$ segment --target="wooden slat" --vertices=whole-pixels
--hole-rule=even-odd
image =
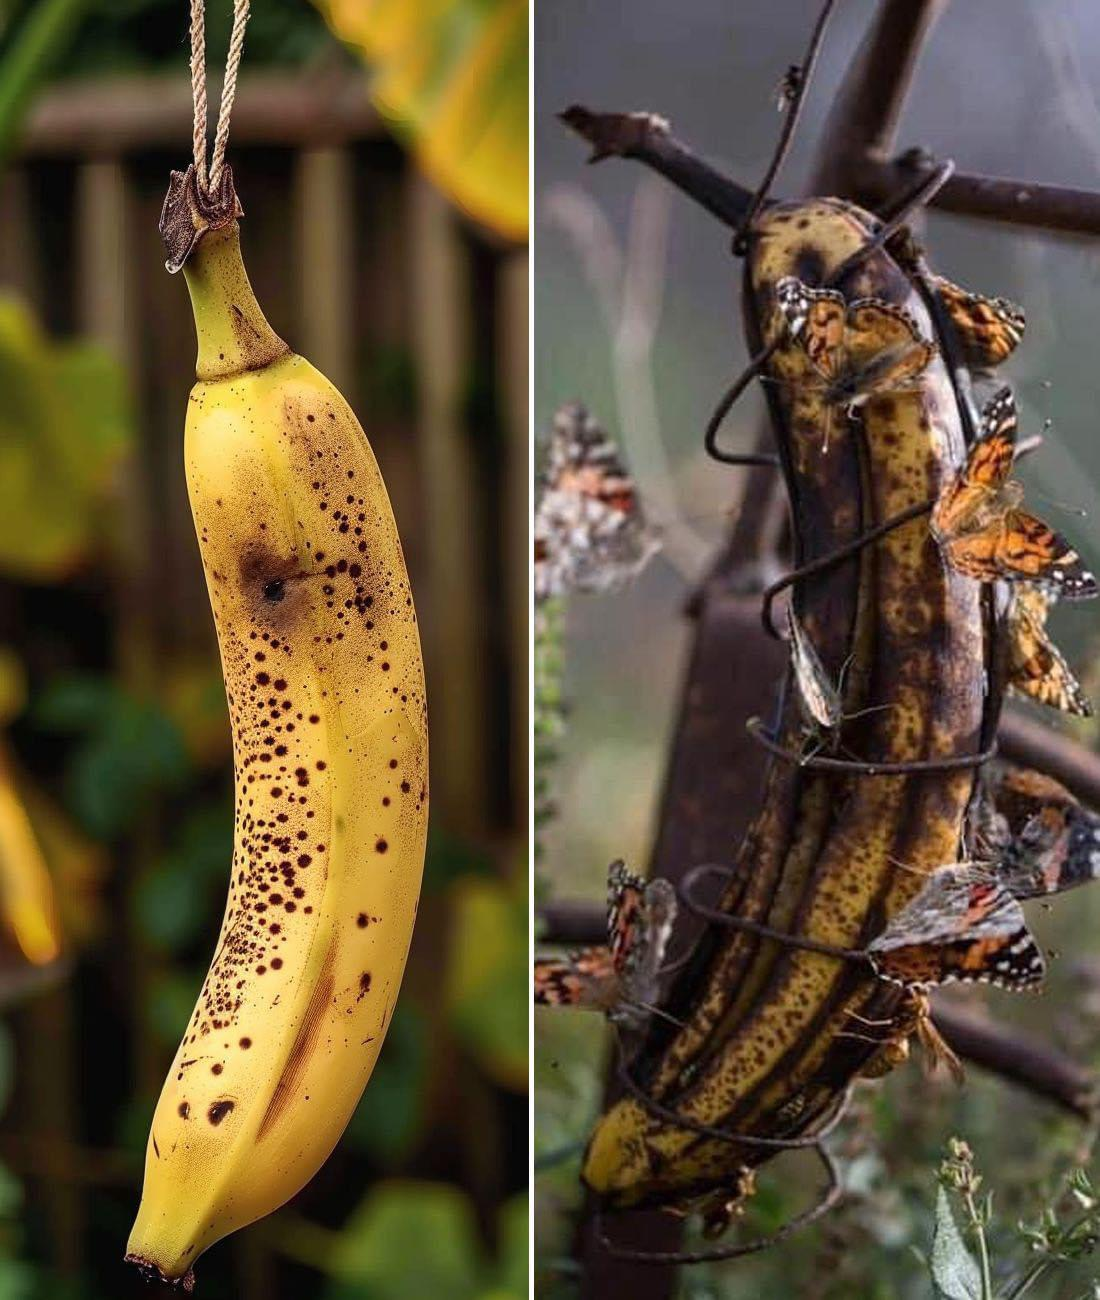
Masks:
[[[36,269],[34,229],[29,189],[25,169],[10,166],[0,178],[0,284],[4,291],[15,291],[32,303],[40,290]]]
[[[25,127],[19,151],[26,157],[118,155],[151,148],[179,149],[181,167],[189,158],[193,109],[189,80],[184,77],[147,75],[71,82],[55,87],[39,99]],[[285,72],[244,74],[241,78],[232,117],[232,141],[237,145],[317,146],[384,135],[384,128],[368,97],[367,75],[351,70],[319,79],[288,77]]]
[[[480,511],[471,450],[461,417],[463,386],[468,364],[468,265],[453,214],[439,192],[417,173],[410,173],[408,190],[413,338],[418,396],[422,486],[428,561],[428,604],[421,612],[427,661],[433,799],[445,826],[454,833],[482,831],[485,823],[487,770],[486,735],[487,699],[482,669],[485,635],[483,604],[485,597],[480,550]]]
[[[296,156],[294,194],[296,220],[300,351],[332,381],[353,407],[358,406],[353,362],[354,344],[352,298],[354,283],[350,270],[353,254],[353,188],[349,155],[342,148],[305,149]]]
[[[529,780],[530,722],[530,525],[531,441],[528,398],[529,348],[528,255],[524,250],[504,258],[498,273],[497,312],[498,361],[497,382],[505,435],[505,465],[501,479],[503,498],[500,503],[501,525],[498,535],[507,582],[508,649],[511,672],[511,717],[510,734],[511,808],[515,810],[515,829],[526,835]]]

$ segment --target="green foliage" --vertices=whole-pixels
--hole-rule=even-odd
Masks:
[[[179,730],[154,701],[135,697],[114,683],[91,675],[72,675],[56,680],[42,693],[33,710],[33,719],[42,730],[77,735],[69,756],[65,782],[68,807],[79,823],[92,835],[109,840],[122,834],[142,812],[144,802],[151,794],[179,789],[190,771],[185,744]]]
[[[189,815],[183,823],[177,842],[171,851],[139,881],[135,901],[143,934],[149,942],[168,952],[179,952],[201,938],[211,899],[224,891],[225,869],[232,852],[232,805],[227,801],[222,805],[200,807]]]
[[[12,575],[34,581],[57,581],[84,559],[101,533],[112,476],[132,438],[131,417],[122,370],[102,349],[82,342],[59,344],[47,339],[27,309],[13,298],[0,295],[0,389],[5,395],[0,407],[0,568]]]
[[[982,1276],[978,1265],[969,1251],[955,1222],[946,1188],[941,1184],[937,1190],[935,1231],[930,1266],[933,1279],[939,1292],[948,1300],[983,1300]]]
[[[46,76],[73,39],[78,20],[87,7],[87,0],[38,0],[18,24],[13,24],[7,6],[0,13],[0,36],[4,42],[0,50],[0,169],[7,160],[28,106]]]
[[[996,1272],[1006,1279],[995,1287],[987,1238],[993,1221],[993,1195],[978,1198],[983,1179],[976,1172],[972,1153],[967,1144],[953,1137],[939,1172],[935,1231],[930,1267],[938,1293],[950,1300],[1020,1300],[1041,1278],[1063,1266],[1091,1257],[1100,1241],[1100,1204],[1085,1171],[1077,1168],[1069,1176],[1063,1194],[1044,1206],[1035,1222],[1017,1224],[1015,1239],[1004,1253],[1017,1255],[1022,1244],[1031,1258],[1027,1264],[1008,1258]],[[976,1260],[964,1243],[952,1211],[951,1196],[956,1201],[978,1255]]]
[[[511,888],[494,879],[469,877],[457,883],[453,892],[451,954],[446,983],[450,1019],[456,1037],[498,1084],[521,1092],[527,1085],[527,1034],[529,989],[528,904],[526,880],[520,875],[518,887]]]
[[[390,1165],[406,1154],[420,1131],[428,1089],[429,1039],[427,1018],[406,997],[398,1003],[367,1090],[354,1112],[347,1131],[348,1141],[365,1150],[382,1163]]]
[[[333,1277],[325,1300],[404,1300],[416,1296],[445,1297],[449,1300],[518,1300],[527,1295],[527,1198],[518,1198],[504,1206],[498,1224],[498,1252],[490,1259],[479,1242],[471,1201],[456,1188],[437,1183],[394,1181],[377,1186],[356,1209],[333,1246],[328,1264]]]

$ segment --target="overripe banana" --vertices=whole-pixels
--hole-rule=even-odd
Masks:
[[[272,331],[253,295],[240,254],[236,202],[228,169],[214,198],[199,193],[192,170],[174,174],[162,221],[171,268],[183,265],[198,335],[197,380],[188,404],[185,447],[187,483],[217,631],[233,732],[236,802],[230,889],[218,947],[155,1111],[148,1143],[142,1201],[128,1245],[128,1259],[170,1280],[189,1282],[192,1265],[210,1244],[277,1208],[309,1181],[340,1137],[372,1070],[392,1015],[411,938],[423,865],[427,815],[427,739],[424,683],[416,618],[398,534],[375,458],[351,409],[331,384]]]

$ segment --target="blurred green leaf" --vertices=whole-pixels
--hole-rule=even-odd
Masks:
[[[498,1218],[498,1266],[496,1272],[496,1285],[494,1295],[524,1297],[528,1294],[530,1205],[527,1195],[519,1195],[505,1203]]]
[[[496,1258],[490,1259],[478,1234],[471,1200],[457,1188],[443,1183],[393,1180],[375,1187],[350,1217],[340,1234],[319,1239],[314,1225],[299,1225],[295,1252],[301,1257],[303,1241],[310,1258],[333,1276],[325,1300],[410,1300],[421,1297],[444,1300],[523,1300],[528,1294],[528,1202],[524,1194],[507,1201],[498,1218]]]
[[[199,808],[182,824],[176,849],[143,877],[136,888],[135,904],[143,935],[152,943],[171,952],[178,952],[199,938],[204,928],[211,893],[224,889],[226,866],[231,857],[233,833],[232,806],[228,803]]]
[[[438,831],[430,826],[425,860],[424,887],[429,890],[441,890],[459,878],[470,875],[491,875],[492,867],[485,853],[460,840]]]
[[[412,1144],[420,1127],[427,1092],[428,1042],[428,1021],[407,999],[399,1002],[367,1090],[353,1114],[347,1130],[350,1140],[387,1164],[395,1160]]]
[[[325,1294],[332,1300],[407,1300],[411,1297],[439,1297],[448,1300],[476,1300],[481,1294],[481,1268],[472,1207],[467,1197],[456,1188],[438,1183],[393,1181],[377,1186],[353,1213],[334,1247],[331,1268],[335,1281]]]
[[[980,1269],[967,1248],[956,1225],[945,1188],[941,1185],[937,1191],[935,1228],[931,1261],[932,1276],[938,1291],[949,1300],[980,1300],[982,1289]]]
[[[0,168],[6,162],[32,98],[73,37],[78,19],[87,7],[87,0],[39,0],[28,11],[10,39],[6,39],[0,66]],[[8,8],[4,6],[0,11],[0,33],[7,37]]]
[[[25,306],[10,297],[0,296],[0,388],[5,394],[0,409],[0,566],[17,577],[37,581],[59,581],[86,557],[101,530],[114,471],[133,434],[122,369],[100,348],[84,343],[56,344],[45,336]]]
[[[191,1015],[200,986],[200,978],[184,973],[157,973],[150,981],[145,990],[145,1007],[150,1027],[163,1044],[173,1047],[179,1041]]]
[[[33,711],[36,722],[45,729],[82,734],[82,740],[73,748],[66,777],[69,808],[86,830],[101,838],[112,838],[125,830],[142,811],[146,796],[178,788],[190,771],[185,743],[177,725],[153,701],[138,699],[105,680],[76,675],[55,681],[40,696]]]
[[[36,1271],[32,1266],[13,1259],[0,1259],[0,1300],[28,1300],[39,1292],[36,1283]]]
[[[456,1036],[498,1084],[520,1091],[527,1087],[527,1034],[530,972],[528,962],[528,911],[526,886],[515,890],[495,879],[466,877],[453,887],[453,924],[450,964],[446,982],[448,1005]]]

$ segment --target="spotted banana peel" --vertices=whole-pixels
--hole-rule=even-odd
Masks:
[[[365,1087],[392,1018],[416,913],[427,836],[427,742],[424,683],[416,618],[396,526],[377,464],[356,417],[336,389],[274,333],[256,302],[241,258],[236,200],[228,167],[219,195],[200,193],[192,170],[174,175],[162,222],[172,268],[184,268],[198,335],[197,382],[189,397],[185,444],[188,489],[218,637],[233,734],[236,795],[235,838],[228,899],[220,940],[151,1121],[141,1203],[126,1256],[148,1273],[190,1286],[194,1261],[212,1243],[277,1208],[308,1181],[333,1149]]]
[[[657,1103],[695,1123],[766,1138],[811,1136],[824,1123],[853,1076],[885,1069],[896,1057],[868,1040],[896,1038],[908,1014],[897,987],[883,984],[861,966],[715,925],[671,990],[664,1007],[684,1028],[656,1020],[630,1069],[637,1082]],[[834,414],[828,450],[823,452],[821,395],[787,382],[802,370],[775,306],[775,285],[790,274],[812,285],[827,281],[881,224],[871,214],[837,199],[774,204],[755,223],[745,251],[745,306],[751,352],[778,338],[766,391],[792,504],[796,560],[807,563],[938,492],[964,459],[964,420],[944,360],[957,352],[957,341],[939,337],[941,353],[924,372],[918,392],[876,397],[863,406],[859,423]],[[863,759],[892,763],[980,753],[995,731],[1003,677],[991,638],[993,593],[947,567],[921,516],[799,588],[799,615],[834,682],[846,661],[846,709],[890,705],[844,724],[843,744]],[[839,948],[862,948],[920,888],[922,874],[958,857],[977,769],[870,777],[808,769],[774,759],[766,771],[761,809],[736,859],[738,871],[718,905],[727,912]],[[748,1172],[775,1153],[758,1145],[732,1144],[670,1121],[630,1095],[613,1103],[597,1123],[584,1161],[584,1180],[612,1206],[662,1205],[717,1211],[731,1206],[752,1182]],[[880,248],[836,285],[849,301],[869,295],[906,308],[933,339],[938,333],[908,261]],[[788,679],[777,740],[796,753],[804,741],[797,691]]]

